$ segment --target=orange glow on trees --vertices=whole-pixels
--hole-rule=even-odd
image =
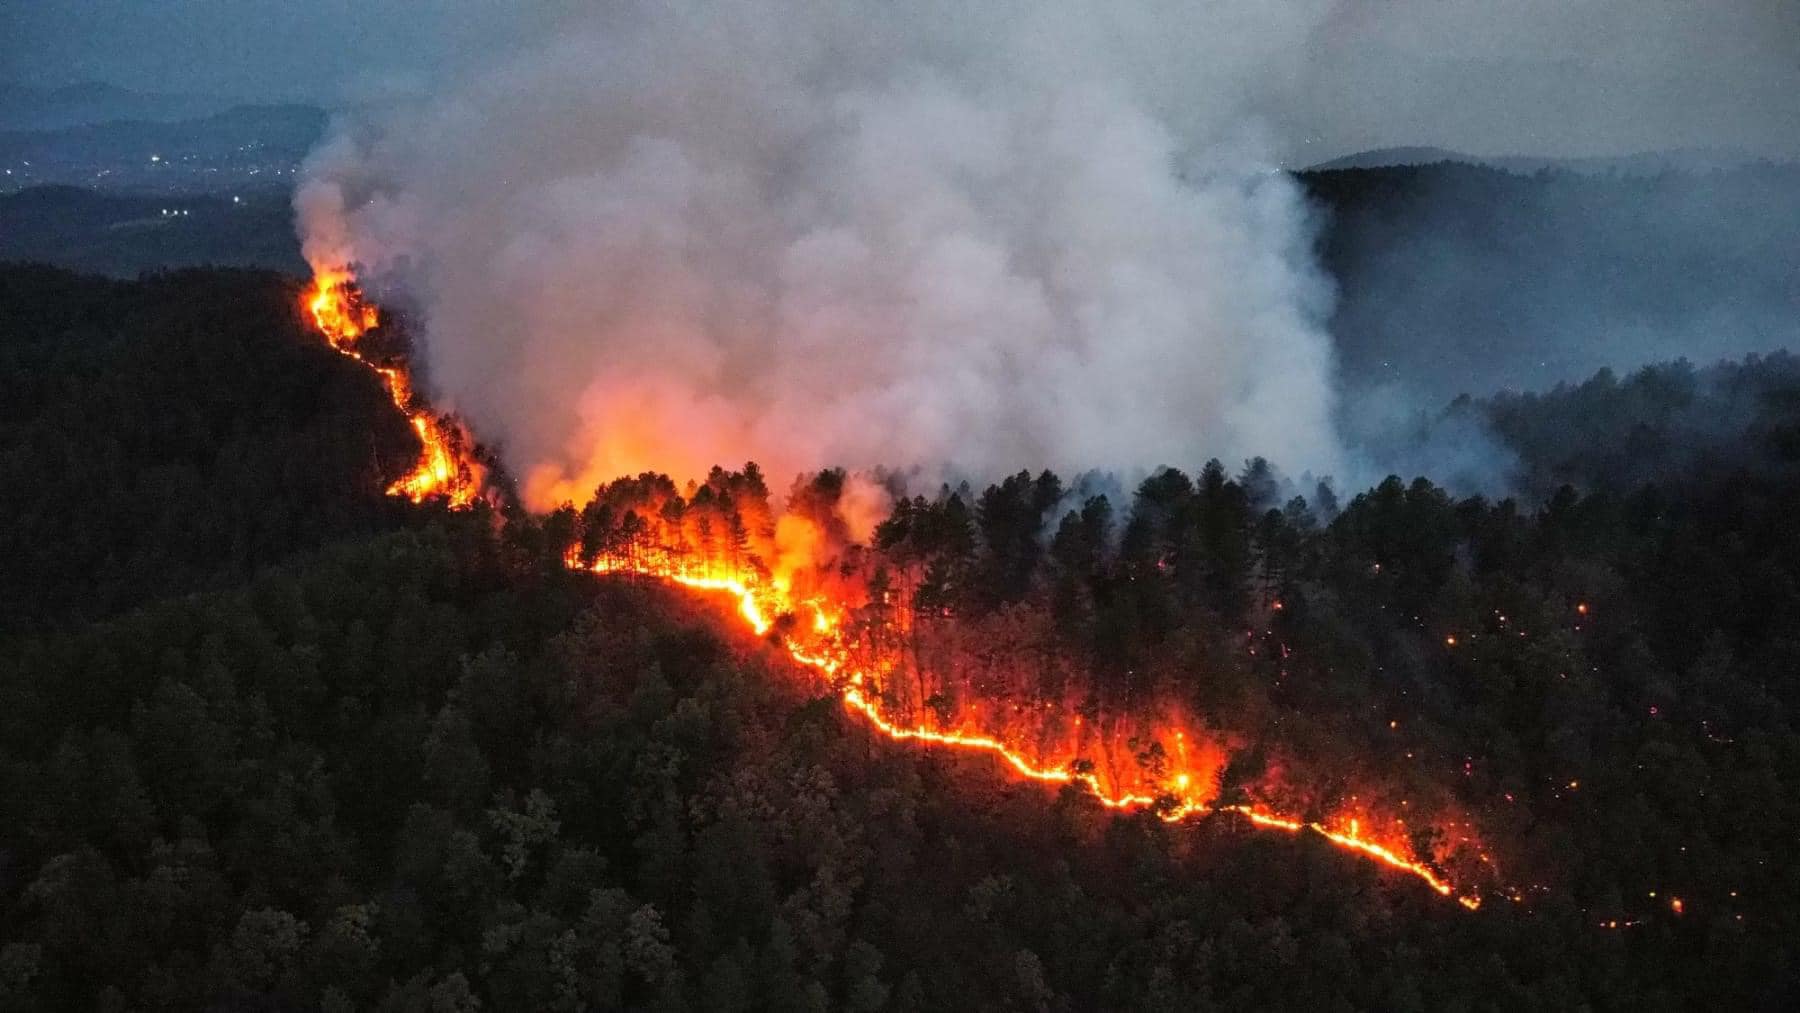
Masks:
[[[932,589],[942,578],[916,550],[944,534],[923,501],[901,502],[894,516],[911,525],[906,544],[881,557],[852,530],[872,526],[871,499],[845,493],[843,473],[821,473],[811,486],[797,485],[782,516],[775,517],[761,473],[752,465],[737,473],[714,468],[705,481],[679,490],[668,477],[649,472],[602,485],[577,516],[577,540],[563,555],[567,566],[583,571],[654,578],[734,599],[738,618],[754,633],[768,638],[851,714],[891,741],[994,758],[1019,778],[1081,789],[1108,809],[1146,811],[1169,823],[1223,813],[1264,830],[1313,834],[1344,851],[1416,878],[1434,892],[1473,910],[1481,904],[1479,888],[1453,882],[1435,856],[1421,853],[1406,820],[1352,805],[1328,814],[1296,815],[1254,797],[1259,786],[1240,783],[1227,769],[1240,744],[1174,700],[1138,694],[1124,704],[1100,701],[1093,680],[1044,649],[1054,638],[1027,615],[1003,610],[984,625],[961,616]],[[381,325],[380,313],[363,299],[349,270],[318,268],[302,307],[332,348],[372,369],[420,439],[421,459],[387,491],[419,503],[438,496],[457,508],[479,497],[486,476],[463,426],[418,404],[404,360],[366,354],[364,339]]]
[[[437,416],[416,400],[408,368],[400,361],[371,361],[363,347],[363,338],[381,324],[378,308],[364,300],[349,271],[341,267],[316,267],[313,280],[302,295],[302,305],[316,329],[336,351],[368,366],[379,376],[392,402],[408,419],[421,445],[421,455],[411,470],[388,487],[388,493],[419,503],[440,496],[456,507],[468,505],[480,494],[486,471],[472,453],[473,442],[468,432],[454,419]]]
[[[1480,890],[1455,884],[1430,856],[1418,855],[1405,821],[1355,808],[1312,818],[1286,813],[1260,801],[1220,800],[1220,784],[1233,751],[1231,738],[1171,702],[1144,702],[1124,712],[1099,706],[1071,688],[1058,695],[1008,684],[1001,666],[962,669],[923,626],[957,626],[956,617],[895,606],[892,586],[857,570],[861,547],[849,546],[825,566],[826,582],[784,554],[785,564],[772,571],[762,561],[771,542],[769,528],[732,518],[735,508],[766,517],[756,505],[767,494],[753,465],[738,474],[715,469],[706,484],[692,484],[685,496],[664,476],[643,475],[602,486],[582,515],[582,538],[564,557],[577,570],[662,579],[694,590],[731,595],[736,614],[753,633],[769,638],[853,715],[893,742],[991,757],[1021,779],[1080,788],[1108,809],[1146,811],[1169,823],[1227,813],[1263,830],[1314,834],[1340,849],[1419,879],[1435,892],[1473,910],[1481,904]],[[942,667],[969,673],[952,678],[915,658],[922,654],[938,656]]]

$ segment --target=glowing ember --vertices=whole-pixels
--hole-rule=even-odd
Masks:
[[[414,405],[410,376],[402,365],[377,364],[366,358],[361,347],[362,338],[381,323],[377,308],[363,300],[350,272],[342,267],[319,267],[301,301],[317,329],[334,349],[376,371],[395,406],[408,418],[422,446],[420,458],[409,473],[388,486],[388,495],[403,496],[418,504],[432,497],[444,497],[454,507],[467,506],[479,495],[486,471],[467,450],[473,442],[465,430],[452,420],[438,418],[423,407]]]
[[[1459,890],[1434,868],[1408,854],[1404,846],[1385,844],[1368,837],[1355,817],[1336,825],[1280,814],[1255,805],[1212,805],[1213,769],[1198,772],[1179,765],[1148,791],[1117,789],[1083,761],[1049,765],[1033,758],[1031,750],[996,733],[966,727],[949,729],[897,720],[886,711],[876,690],[877,674],[848,663],[850,653],[826,607],[815,601],[806,603],[815,613],[808,642],[784,633],[779,640],[793,660],[813,672],[839,696],[845,708],[894,741],[989,754],[1024,778],[1045,783],[1078,785],[1106,807],[1121,810],[1147,809],[1170,823],[1215,813],[1234,813],[1260,828],[1294,833],[1311,832],[1349,852],[1418,878],[1434,891],[1473,911],[1481,905],[1479,894]],[[675,564],[663,559],[643,559],[633,562],[608,557],[586,564],[576,548],[564,557],[569,566],[599,573],[626,573],[663,579],[696,590],[731,594],[737,601],[737,613],[757,635],[767,635],[776,629],[776,618],[795,610],[779,582],[729,575],[714,564]],[[1177,731],[1171,736],[1179,744],[1186,736]]]
[[[990,755],[1027,780],[1080,787],[1109,809],[1150,811],[1168,823],[1215,813],[1232,813],[1263,829],[1315,834],[1339,848],[1417,878],[1437,893],[1473,910],[1481,901],[1473,890],[1459,890],[1441,873],[1411,852],[1400,832],[1385,842],[1371,835],[1356,815],[1317,821],[1282,814],[1258,804],[1217,804],[1215,797],[1225,750],[1182,716],[1140,715],[1133,721],[1090,720],[1073,707],[971,700],[949,705],[920,685],[915,692],[903,687],[894,663],[860,649],[859,636],[847,630],[847,596],[822,593],[806,597],[794,595],[792,574],[769,574],[744,547],[750,534],[738,529],[727,476],[710,501],[715,518],[695,500],[669,513],[673,496],[642,475],[635,485],[626,479],[619,528],[605,546],[573,545],[564,560],[573,569],[656,577],[698,591],[727,593],[736,599],[738,616],[759,636],[775,635],[789,655],[839,697],[846,710],[894,741]],[[395,406],[409,419],[423,447],[419,462],[387,491],[417,502],[441,496],[453,507],[467,506],[480,494],[485,472],[466,450],[472,444],[462,427],[415,405],[410,377],[403,364],[371,361],[361,347],[363,337],[381,323],[377,309],[363,300],[348,269],[318,266],[302,305],[332,348],[376,371]],[[893,703],[910,693],[909,718],[898,717]],[[700,551],[669,551],[671,540]],[[805,609],[811,622],[785,621]]]

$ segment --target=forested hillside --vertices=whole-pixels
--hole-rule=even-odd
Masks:
[[[0,271],[0,593],[0,1008],[551,1009],[1640,1008],[1777,1007],[1800,986],[1800,873],[1787,856],[1800,829],[1800,534],[1794,399],[1785,360],[1736,365],[1714,380],[1756,402],[1726,458],[1665,456],[1652,484],[1609,463],[1646,416],[1613,380],[1489,406],[1529,466],[1572,485],[1526,501],[1455,500],[1425,478],[1392,479],[1370,490],[1288,489],[1267,465],[1185,462],[1107,500],[1069,476],[1021,474],[986,488],[916,490],[880,528],[858,564],[892,574],[890,607],[916,611],[926,656],[1029,656],[1114,694],[1170,692],[1253,746],[1223,778],[1228,793],[1275,769],[1341,775],[1307,783],[1317,805],[1374,783],[1404,800],[1467,811],[1496,870],[1473,913],[1308,835],[1263,834],[1229,813],[1175,826],[1014,779],[998,764],[886,742],[798,673],[789,658],[724,620],[729,604],[642,579],[570,571],[566,553],[629,553],[654,525],[632,506],[655,489],[699,498],[651,475],[610,486],[591,508],[547,515],[400,505],[380,494],[416,448],[374,378],[300,329],[294,282],[276,275],[208,270],[113,283],[30,267]],[[756,525],[756,485],[737,472],[721,514]],[[843,478],[830,471],[798,483],[789,496],[831,501]],[[1588,420],[1580,454],[1541,435],[1569,418]]]
[[[349,366],[302,329],[293,309],[299,287],[279,275],[252,272],[186,270],[129,284],[22,265],[0,269],[0,517],[0,632],[97,618],[162,594],[238,584],[259,567],[333,538],[391,524],[401,515],[380,493],[378,477],[402,466],[416,450],[405,422],[381,409],[389,403],[371,375]]]

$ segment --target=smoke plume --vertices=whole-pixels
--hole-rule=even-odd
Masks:
[[[428,391],[497,448],[534,507],[584,499],[599,480],[647,469],[696,476],[713,464],[757,460],[776,477],[832,465],[983,477],[1038,467],[1130,469],[1264,455],[1294,470],[1337,468],[1327,287],[1311,264],[1307,207],[1254,128],[1257,99],[1288,76],[1324,4],[1213,3],[975,5],[790,2],[625,5],[557,24],[537,41],[447,81],[424,101],[343,126],[311,159],[296,203],[307,257],[317,265],[354,262],[381,298],[408,306],[417,322]]]

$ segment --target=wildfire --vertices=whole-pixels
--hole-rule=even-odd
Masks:
[[[1438,871],[1401,850],[1368,837],[1355,817],[1336,825],[1285,815],[1254,805],[1212,805],[1208,793],[1212,780],[1178,763],[1154,792],[1121,790],[1078,762],[1052,765],[1033,759],[1026,748],[993,732],[972,728],[947,729],[896,719],[881,704],[874,674],[848,663],[840,625],[826,604],[804,602],[815,614],[807,641],[785,634],[778,639],[790,657],[837,693],[845,709],[891,740],[990,755],[1024,778],[1044,783],[1079,785],[1105,807],[1120,810],[1149,810],[1170,824],[1215,813],[1235,813],[1256,827],[1293,833],[1312,832],[1342,849],[1423,881],[1430,889],[1472,911],[1480,907],[1481,897],[1473,891],[1461,891]],[[662,561],[602,559],[586,564],[575,549],[564,558],[571,567],[601,573],[624,573],[666,580],[691,589],[728,594],[736,599],[738,616],[758,635],[768,635],[776,629],[775,617],[796,611],[787,591],[779,582],[725,574],[714,565],[678,566]]]
[[[391,484],[386,492],[419,503],[434,497],[444,497],[454,508],[469,505],[481,493],[485,470],[469,451],[472,441],[464,428],[452,419],[438,417],[422,406],[415,404],[410,376],[403,364],[379,364],[364,356],[362,338],[381,323],[378,309],[363,299],[349,270],[339,267],[318,268],[301,302],[318,330],[335,350],[371,368],[380,377],[392,402],[409,420],[422,447],[420,458],[408,473]]]
[[[342,268],[323,268],[316,271],[311,285],[303,296],[303,303],[318,330],[334,348],[362,361],[356,347],[363,335],[379,325],[379,312],[375,306],[363,301],[350,273]]]
[[[911,718],[898,717],[890,703],[896,673],[868,660],[844,622],[849,608],[828,596],[796,597],[789,577],[770,575],[758,565],[743,566],[735,548],[728,557],[703,548],[721,538],[730,543],[727,508],[714,528],[696,499],[687,509],[699,518],[692,534],[703,551],[677,555],[651,548],[632,525],[659,514],[624,511],[623,544],[600,549],[576,544],[564,558],[573,569],[654,577],[694,590],[732,595],[740,619],[759,636],[774,635],[791,658],[838,696],[845,709],[891,740],[992,756],[1023,778],[1041,783],[1078,786],[1108,809],[1149,811],[1170,824],[1210,814],[1233,813],[1255,827],[1296,834],[1311,832],[1341,849],[1419,879],[1433,891],[1474,911],[1482,901],[1476,891],[1462,890],[1405,846],[1376,839],[1354,815],[1320,822],[1288,815],[1254,804],[1217,804],[1214,796],[1222,752],[1179,721],[1155,721],[1112,730],[1111,739],[1124,739],[1123,750],[1081,713],[1019,716],[1024,705],[1014,704],[1010,721],[973,705],[950,713],[936,712],[922,685],[914,697]],[[403,362],[371,359],[362,348],[364,337],[381,324],[378,309],[364,300],[347,268],[317,268],[302,305],[332,348],[372,369],[418,436],[423,450],[414,468],[386,491],[418,502],[441,496],[453,507],[467,506],[480,494],[485,471],[467,450],[473,443],[460,425],[415,403],[410,376]],[[708,505],[730,505],[731,490],[723,489]],[[1104,767],[1082,755],[1084,749],[1096,750],[1106,760]],[[806,611],[811,622],[781,622]],[[688,537],[677,519],[676,540]]]

